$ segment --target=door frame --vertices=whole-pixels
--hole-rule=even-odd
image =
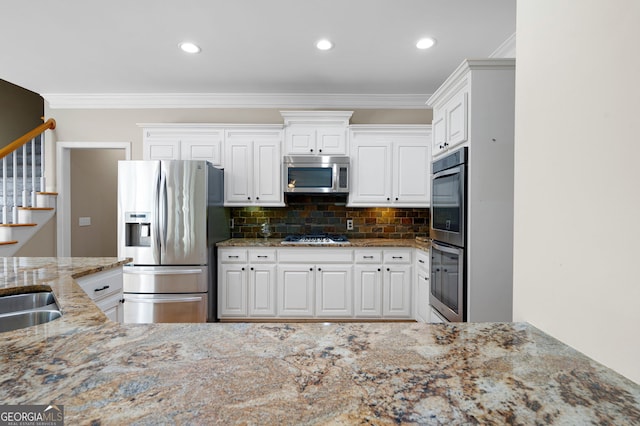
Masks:
[[[131,142],[56,142],[56,180],[58,189],[56,223],[56,251],[58,257],[70,257],[71,253],[71,175],[70,171],[71,161],[71,149],[123,149],[125,152],[125,160],[131,160]]]

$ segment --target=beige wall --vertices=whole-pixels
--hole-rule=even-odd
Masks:
[[[56,191],[55,172],[55,141],[76,142],[132,142],[132,159],[142,159],[142,130],[136,123],[237,123],[282,124],[283,120],[278,109],[104,109],[50,109],[45,102],[45,111],[47,118],[56,118],[57,128],[51,132],[49,139],[53,142],[46,145],[46,166],[47,188],[52,191]],[[430,124],[432,120],[432,110],[415,110],[373,109],[371,110],[355,110],[351,122],[355,124]]]
[[[0,148],[5,146],[42,123],[41,117],[44,115],[44,102],[41,96],[35,93],[0,79]]]
[[[637,268],[639,256],[640,224],[638,213],[640,209],[640,147],[636,122],[640,113],[640,63],[636,43],[640,38],[640,3],[636,0],[561,2],[554,0],[519,0],[517,11],[517,43],[514,262],[514,320],[527,321],[640,384],[640,278]]]
[[[43,225],[33,237],[29,240],[16,252],[14,256],[19,257],[52,257],[56,256],[56,216],[54,215],[49,222]]]
[[[70,151],[71,205],[71,256],[78,257],[102,257],[117,256],[117,161],[125,159],[124,151],[119,149],[98,149],[94,150],[74,149]],[[79,217],[89,217],[91,221],[91,226],[79,226]]]

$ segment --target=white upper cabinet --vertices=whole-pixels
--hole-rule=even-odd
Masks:
[[[219,167],[223,167],[223,159],[222,155],[223,149],[224,129],[218,125],[206,124],[140,124],[143,128],[143,160],[206,160]]]
[[[225,131],[225,205],[230,206],[283,206],[284,204],[281,180],[281,137],[282,133],[281,126],[266,126],[260,127],[253,126]]]
[[[430,186],[429,182],[431,157],[430,147],[431,135],[431,125],[355,125],[350,128],[352,172],[351,170],[352,184],[349,199],[349,206],[373,207],[378,206],[409,207],[428,207],[430,203]]]
[[[280,111],[284,119],[285,131],[285,140],[284,155],[348,155],[348,124],[353,111]]]
[[[487,59],[485,60],[465,60],[429,99],[426,104],[433,108],[433,123],[432,154],[434,158],[460,145],[473,144],[472,139],[479,139],[480,134],[491,133],[489,127],[496,117],[492,115],[500,112],[505,83],[500,81],[506,74],[500,72],[512,73],[516,62],[512,59]],[[495,142],[492,137],[491,142]]]

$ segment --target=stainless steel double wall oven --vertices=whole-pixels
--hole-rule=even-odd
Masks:
[[[466,200],[467,178],[466,174],[468,149],[464,147],[432,163],[431,211],[430,234],[432,241],[430,252],[431,258],[431,278],[429,302],[434,309],[446,320],[452,322],[461,322],[466,321],[466,279],[465,256],[466,234]]]

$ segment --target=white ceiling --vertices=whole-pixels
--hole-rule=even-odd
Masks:
[[[98,2],[83,0],[3,0],[0,15],[0,78],[41,94],[183,94],[188,93],[283,94],[430,95],[464,58],[486,58],[515,33],[515,0],[114,0]],[[201,46],[202,52],[196,55],[187,55],[178,49],[178,42],[190,40]],[[415,48],[415,41],[424,36],[434,37],[438,43],[431,50],[421,51]],[[324,36],[336,43],[332,50],[323,52],[314,48],[315,41]]]

